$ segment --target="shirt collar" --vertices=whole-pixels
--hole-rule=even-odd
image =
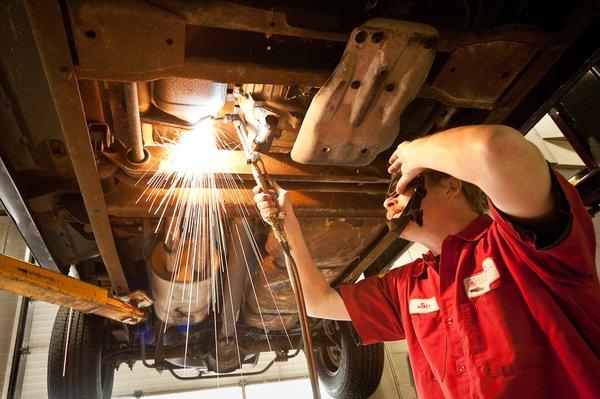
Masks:
[[[486,214],[482,214],[474,220],[466,227],[461,231],[454,235],[458,237],[465,241],[474,241],[480,238],[487,230],[492,223],[492,219]]]
[[[480,238],[487,230],[492,223],[492,219],[487,214],[483,214],[475,219],[466,227],[461,231],[454,235],[465,241],[474,241]],[[422,255],[422,260],[414,267],[414,277],[419,277],[423,276],[429,266],[435,267],[437,262],[432,252],[428,251]]]
[[[428,267],[435,267],[437,262],[432,252],[428,250],[428,252],[423,254],[421,259],[415,267],[413,273],[414,277],[422,277],[426,272]]]

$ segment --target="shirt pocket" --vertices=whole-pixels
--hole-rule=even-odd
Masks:
[[[511,279],[500,279],[492,284],[491,290],[472,300],[466,304],[466,309],[470,314],[464,320],[469,320],[472,325],[467,327],[471,338],[475,344],[472,347],[475,363],[478,369],[489,377],[505,376],[517,373],[523,370],[541,365],[544,360],[547,346],[545,337],[530,313],[518,289]]]
[[[447,338],[443,328],[441,312],[438,310],[430,313],[420,314],[411,314],[411,320],[415,334],[422,352],[414,354],[414,358],[413,367],[417,372],[415,377],[424,381],[442,381],[445,371],[445,364],[447,345]]]

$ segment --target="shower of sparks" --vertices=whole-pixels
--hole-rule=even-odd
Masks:
[[[67,361],[68,351],[68,346],[70,337],[71,321],[72,323],[73,308],[69,308],[68,318],[67,323],[67,329],[65,341],[65,345],[63,359],[62,377],[64,378],[66,374]]]
[[[223,299],[227,287],[231,298],[231,286],[227,269],[228,249],[228,234],[234,239],[247,239],[251,243],[252,253],[234,254],[243,257],[252,292],[258,305],[258,300],[249,266],[256,259],[266,281],[266,276],[260,265],[262,257],[246,217],[256,216],[256,209],[248,210],[244,204],[244,192],[238,189],[239,176],[221,173],[224,160],[220,149],[235,149],[214,125],[212,121],[207,121],[194,130],[180,132],[178,140],[164,144],[167,155],[162,159],[155,174],[148,180],[146,189],[137,201],[149,203],[149,212],[159,217],[155,233],[159,232],[162,226],[165,232],[165,242],[172,250],[173,257],[170,287],[165,314],[170,315],[171,301],[175,284],[182,281],[181,302],[188,302],[184,362],[186,368],[189,330],[191,321],[192,304],[206,303],[211,305],[205,311],[220,314],[219,293]],[[242,229],[233,223],[229,226],[227,220],[232,218],[224,205],[226,200],[235,205],[235,216],[242,219]],[[216,317],[215,318],[215,358],[218,370],[219,356]],[[267,279],[267,286],[278,314],[279,309]],[[210,284],[210,289],[200,290],[201,283]],[[259,305],[260,317],[265,331],[267,330]],[[240,367],[243,361],[238,347],[237,352]],[[237,331],[233,323],[236,344],[238,342]],[[286,330],[286,336],[292,349],[291,341]],[[271,345],[267,334],[267,343],[270,351]],[[164,334],[168,323],[164,323]],[[284,325],[280,314],[280,322]]]

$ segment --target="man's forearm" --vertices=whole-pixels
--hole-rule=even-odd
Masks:
[[[316,266],[309,252],[301,230],[300,224],[294,214],[287,214],[285,221],[285,230],[290,244],[291,252],[297,267],[301,282],[308,314],[315,317],[343,320],[349,320],[349,317],[341,299],[338,294],[334,291]]]
[[[495,145],[491,142],[498,138],[506,127],[502,126],[490,126],[481,125],[460,127],[452,129],[418,139],[410,143],[410,151],[406,152],[407,162],[418,167],[436,170],[447,173],[459,179],[476,184],[482,184],[482,169],[490,158],[489,149]]]
[[[543,156],[535,146],[523,138],[521,134],[510,127],[495,125],[462,126],[409,142],[403,153],[404,161],[413,167],[432,169],[444,172],[459,179],[478,185],[492,200],[499,209],[510,215],[525,218],[532,218],[540,216],[552,208],[549,171]]]

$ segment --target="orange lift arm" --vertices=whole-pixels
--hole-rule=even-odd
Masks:
[[[123,297],[112,297],[108,290],[76,279],[0,253],[0,289],[12,292],[19,295],[73,309],[83,313],[91,313],[127,324],[137,324],[147,319],[147,313],[142,309],[151,305],[152,301],[143,291],[135,291]]]

